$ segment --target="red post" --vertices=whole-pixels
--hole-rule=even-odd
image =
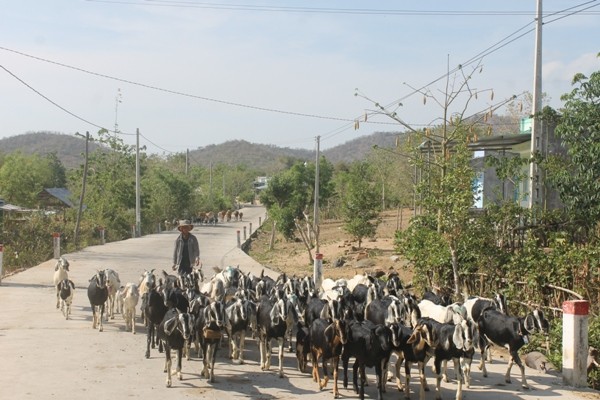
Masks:
[[[573,300],[571,301],[565,301],[562,306],[563,314],[563,363],[562,368],[563,380],[566,385],[577,387],[587,387],[587,376],[588,338],[588,318],[590,303],[586,300]]]

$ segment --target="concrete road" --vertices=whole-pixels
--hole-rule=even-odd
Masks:
[[[121,314],[104,324],[104,333],[92,329],[92,315],[86,292],[88,281],[97,269],[112,268],[120,274],[122,283],[137,282],[142,272],[151,268],[169,271],[176,231],[171,231],[89,248],[66,255],[71,265],[70,278],[77,284],[71,319],[67,321],[55,307],[55,290],[52,283],[55,261],[51,260],[3,280],[0,292],[0,399],[81,399],[85,398],[118,399],[134,398],[145,399],[185,398],[220,399],[258,399],[265,400],[310,398],[316,400],[332,398],[331,383],[321,392],[309,375],[298,372],[294,355],[286,351],[284,361],[285,378],[279,378],[276,372],[277,358],[273,357],[271,371],[260,372],[256,341],[246,340],[246,365],[236,365],[226,358],[226,349],[219,349],[215,370],[216,382],[210,385],[200,374],[202,360],[183,361],[183,381],[173,380],[173,388],[165,388],[164,355],[153,349],[149,360],[144,357],[146,337],[142,324],[138,322],[136,335],[126,331]],[[563,387],[558,376],[546,375],[527,369],[531,390],[520,390],[518,368],[513,368],[513,383],[505,385],[503,376],[507,366],[505,360],[498,359],[489,367],[489,377],[484,378],[474,366],[472,387],[464,391],[464,399],[481,399],[598,398],[594,392]],[[216,226],[197,226],[193,232],[199,239],[203,264],[209,277],[213,266],[241,265],[242,270],[260,274],[261,266],[237,248],[237,230],[243,236],[244,225],[249,236],[249,222],[256,230],[259,218],[265,220],[265,210],[261,207],[245,207],[243,222],[223,223]],[[442,396],[447,399],[454,398],[455,383],[443,383]],[[374,371],[368,370],[371,384],[366,390],[366,398],[375,398]],[[392,383],[388,383],[386,399],[403,399]],[[426,372],[432,391],[426,394],[426,399],[434,399],[432,373],[429,365]],[[341,388],[342,398],[358,398],[353,391]],[[417,383],[414,378],[411,385],[412,398],[418,398]],[[276,272],[265,270],[269,275],[276,276]]]

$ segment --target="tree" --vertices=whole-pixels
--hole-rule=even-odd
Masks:
[[[167,220],[179,219],[183,217],[188,217],[194,213],[193,200],[193,192],[192,187],[183,174],[178,175],[157,165],[156,167],[149,170],[142,180],[142,192],[148,194],[144,196],[143,209],[144,220],[153,223],[158,223]]]
[[[409,164],[409,158],[403,156],[392,149],[375,147],[368,154],[366,159],[372,167],[375,173],[380,193],[381,203],[381,209],[384,210],[391,206],[400,207],[408,205],[413,196],[412,183],[412,177],[413,173]],[[397,138],[398,141],[404,140],[405,134]]]
[[[488,92],[493,101],[493,90],[477,90],[470,85],[475,73],[482,70],[478,64],[469,71],[459,66],[454,77],[448,72],[441,100],[437,98],[429,88],[414,90],[422,94],[424,103],[433,102],[441,108],[442,113],[439,124],[420,130],[415,129],[400,118],[396,111],[390,110],[375,101],[375,109],[370,114],[384,114],[405,127],[410,135],[406,143],[410,147],[406,155],[420,172],[421,179],[416,186],[416,191],[427,213],[436,215],[436,230],[440,240],[447,246],[446,256],[450,255],[450,260],[439,265],[440,270],[451,266],[454,295],[459,298],[460,292],[461,260],[466,259],[459,253],[470,247],[463,244],[473,237],[470,227],[469,209],[473,206],[475,190],[473,186],[474,172],[470,165],[472,154],[466,145],[471,141],[476,141],[480,135],[489,130],[486,122],[495,110],[516,97],[501,102],[467,117],[467,112],[474,101],[484,92]],[[430,283],[438,286],[445,286],[451,283],[445,280]],[[445,271],[440,271],[433,277],[442,278],[449,276]],[[419,241],[399,241],[399,248],[402,243],[408,243],[419,246]],[[430,249],[421,246],[422,253],[427,254]],[[425,274],[429,271],[415,271]],[[438,259],[445,255],[437,255]]]
[[[378,216],[381,204],[378,191],[374,189],[375,184],[371,179],[374,175],[372,170],[367,162],[357,162],[351,168],[345,179],[346,182],[344,194],[342,198],[342,214],[344,222],[344,229],[358,241],[358,247],[360,248],[364,237],[371,237],[375,235],[380,220]]]
[[[314,232],[315,228],[312,224],[314,216],[310,213],[313,209],[316,166],[312,163],[298,161],[291,168],[273,176],[269,181],[267,189],[261,193],[261,201],[267,208],[269,215],[276,223],[276,228],[288,240],[293,239],[296,232],[300,234],[307,250],[310,262],[313,262],[311,250],[313,246],[310,233],[305,232],[299,221],[304,221],[308,227],[307,229]],[[320,159],[319,180],[320,185],[319,196],[319,204],[323,203],[331,196],[334,187],[332,183],[333,167],[324,157]]]
[[[135,147],[124,144],[122,139],[109,134],[106,130],[99,130],[97,138],[92,139],[109,147],[111,151],[96,150],[89,155],[87,184],[84,202],[86,209],[83,217],[94,226],[104,226],[107,232],[114,239],[121,239],[130,237],[132,227],[135,221]],[[83,171],[83,167],[70,175],[70,185],[72,193],[78,197],[81,192],[81,186]],[[144,169],[139,172],[143,175]]]
[[[581,240],[587,240],[588,236],[597,225],[600,217],[600,70],[591,74],[589,78],[582,74],[575,75],[572,82],[575,87],[571,92],[563,95],[560,99],[565,102],[560,116],[556,116],[551,110],[545,110],[545,118],[558,118],[559,122],[555,132],[567,149],[566,155],[554,155],[546,160],[545,165],[549,172],[546,177],[557,189],[568,213],[571,223],[582,228]]]
[[[29,207],[34,207],[38,204],[37,196],[44,188],[51,187],[64,187],[65,171],[61,161],[57,159],[55,155],[44,157],[37,155],[25,155],[19,152],[15,152],[6,156],[0,170],[0,193],[6,201],[22,206]]]

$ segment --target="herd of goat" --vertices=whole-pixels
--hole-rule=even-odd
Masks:
[[[257,340],[260,353],[260,368],[265,371],[271,367],[272,340],[276,340],[278,348],[278,375],[284,377],[283,364],[284,345],[291,352],[295,349],[299,371],[305,372],[310,361],[313,379],[321,390],[326,386],[332,373],[334,398],[339,397],[338,382],[338,364],[342,361],[343,387],[348,387],[348,364],[353,359],[352,389],[363,399],[367,367],[375,369],[377,380],[377,397],[381,400],[386,387],[388,365],[392,355],[396,354],[395,373],[397,388],[410,398],[411,367],[416,364],[419,377],[419,398],[423,400],[428,387],[425,375],[425,366],[430,358],[434,364],[436,400],[441,398],[440,385],[442,379],[450,381],[445,367],[448,361],[453,361],[456,384],[456,399],[461,399],[463,387],[470,387],[471,364],[476,350],[481,354],[479,368],[486,377],[485,361],[490,359],[489,347],[493,344],[508,348],[510,358],[504,381],[509,382],[512,365],[516,363],[520,369],[522,387],[529,387],[518,351],[535,332],[548,333],[548,322],[541,311],[535,310],[523,317],[508,315],[505,298],[499,294],[492,298],[470,297],[461,303],[449,303],[447,299],[428,291],[419,299],[404,289],[397,273],[391,273],[383,280],[367,275],[358,275],[348,280],[325,279],[320,288],[315,288],[312,278],[287,277],[284,273],[276,279],[244,273],[237,267],[226,267],[205,283],[200,268],[183,277],[145,270],[138,282],[122,285],[117,272],[110,269],[100,270],[89,280],[88,295],[93,314],[93,328],[103,331],[103,322],[121,312],[128,329],[135,333],[137,307],[147,332],[146,359],[154,347],[165,354],[166,386],[172,386],[171,350],[177,353],[175,374],[181,381],[182,359],[192,357],[192,348],[203,361],[202,376],[214,383],[216,351],[227,337],[228,357],[238,363],[244,363],[244,348],[246,335]],[[54,278],[58,308],[69,318],[75,284],[68,278],[69,262],[63,257],[57,261]],[[401,367],[404,362],[404,381],[401,377]]]

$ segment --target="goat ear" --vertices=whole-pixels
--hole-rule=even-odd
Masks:
[[[535,319],[533,315],[532,314],[528,314],[525,318],[524,323],[525,330],[529,333],[531,333],[535,331]]]
[[[175,329],[177,325],[178,319],[177,317],[174,317],[164,322],[164,330],[166,335],[169,336],[172,334]]]
[[[324,331],[324,335],[326,339],[326,341],[330,343],[333,339],[334,333],[335,333],[334,324],[332,323],[333,324],[329,324]]]
[[[321,311],[319,318],[327,320],[331,318],[331,313],[330,309],[329,304],[325,304],[322,310]]]
[[[457,349],[461,349],[464,347],[463,330],[462,326],[460,325],[456,325],[455,328],[453,336],[453,341]]]

